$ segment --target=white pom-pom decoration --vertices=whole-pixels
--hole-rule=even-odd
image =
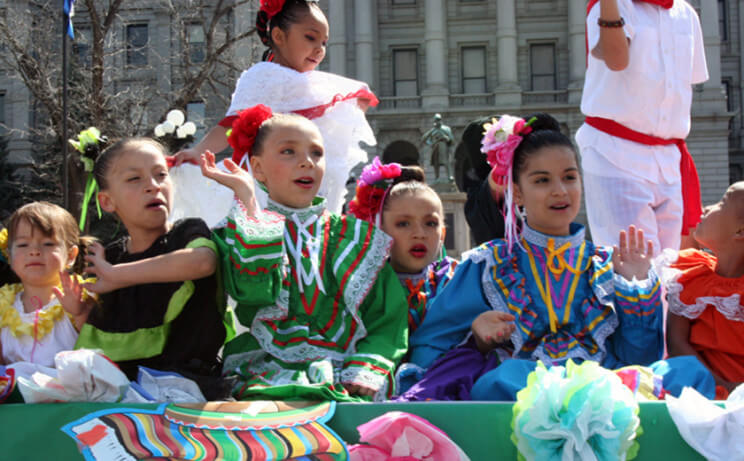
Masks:
[[[185,121],[185,117],[183,112],[177,109],[171,111],[166,115],[166,120],[171,123],[176,127],[183,125],[184,121]]]

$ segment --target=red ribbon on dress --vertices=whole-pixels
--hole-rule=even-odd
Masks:
[[[702,212],[701,194],[699,178],[693,158],[688,150],[684,139],[664,139],[636,131],[622,125],[612,120],[605,118],[586,116],[585,123],[607,134],[623,139],[650,146],[671,145],[676,145],[681,154],[680,165],[683,207],[682,235],[689,235],[689,230],[693,228],[699,223]]]
[[[304,109],[295,110],[293,113],[312,119],[320,117],[325,114],[326,111],[338,103],[352,99],[365,99],[369,101],[369,107],[376,107],[379,103],[378,98],[371,92],[364,89],[357,90],[359,91],[345,95],[336,94],[329,103],[324,104]],[[223,127],[230,128],[232,127],[232,122],[239,116],[235,115],[224,117],[218,124]]]

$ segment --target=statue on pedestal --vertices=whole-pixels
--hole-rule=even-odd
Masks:
[[[443,124],[441,115],[437,113],[433,118],[433,127],[426,132],[421,138],[421,142],[431,147],[431,154],[430,161],[435,173],[435,178],[434,183],[445,183],[454,181],[452,174],[451,158],[449,153],[450,147],[454,142],[454,136],[449,126]],[[439,171],[441,166],[444,166],[446,175],[445,177],[440,179],[440,175]]]

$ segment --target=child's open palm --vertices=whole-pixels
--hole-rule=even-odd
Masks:
[[[621,229],[619,236],[619,246],[614,246],[612,260],[615,272],[628,280],[636,279],[641,280],[648,278],[648,271],[650,267],[653,254],[653,245],[651,240],[645,241],[643,230],[637,229],[634,225],[630,225],[627,232]]]
[[[490,310],[482,313],[473,321],[471,328],[477,347],[481,352],[486,353],[496,347],[500,344],[509,341],[511,335],[515,329],[514,316],[504,312]]]
[[[79,330],[86,321],[94,302],[85,299],[84,290],[84,286],[78,281],[77,277],[71,276],[64,271],[60,271],[60,278],[62,289],[53,286],[53,292],[59,301],[64,310],[72,316],[75,327]]]
[[[225,159],[224,164],[228,171],[225,171],[217,167],[214,153],[207,151],[200,157],[200,165],[203,176],[213,180],[234,191],[236,195],[246,207],[249,215],[253,215],[255,212],[254,206],[255,200],[254,181],[252,176],[246,171],[238,166],[230,159]]]
[[[105,251],[102,245],[96,242],[89,247],[85,260],[89,265],[86,271],[96,276],[96,281],[92,283],[87,283],[83,286],[90,291],[100,294],[108,293],[123,287],[116,280],[116,267],[110,264],[105,258]]]

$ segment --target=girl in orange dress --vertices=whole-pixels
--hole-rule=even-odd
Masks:
[[[744,290],[744,182],[738,182],[730,186],[719,202],[705,208],[702,219],[692,234],[700,245],[713,253],[692,249],[680,251],[676,260],[663,276],[667,290],[669,305],[669,314],[667,322],[667,337],[669,356],[694,354],[707,366],[715,378],[717,398],[725,398],[732,389],[744,381],[744,307],[740,298]]]

